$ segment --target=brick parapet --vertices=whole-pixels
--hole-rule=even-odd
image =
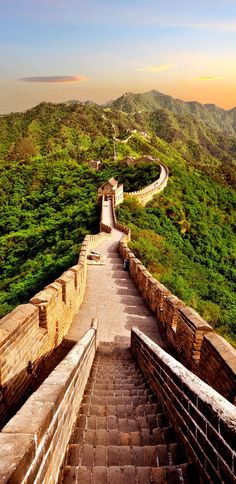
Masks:
[[[221,336],[214,333],[204,334],[204,337],[201,348],[199,367],[199,373],[206,382],[213,387],[232,402],[236,404],[235,396],[236,394],[236,364],[235,351],[229,343]]]
[[[74,347],[43,383],[2,430],[0,434],[1,459],[0,466],[0,479],[1,483],[17,482],[22,484],[56,482],[60,468],[82,398],[96,350],[96,343],[97,321],[92,321],[91,328],[80,341]]]
[[[236,350],[223,338],[219,337],[214,333],[213,329],[207,322],[202,319],[198,313],[191,308],[185,306],[183,302],[175,296],[163,285],[153,277],[136,257],[128,247],[128,243],[131,238],[131,232],[129,229],[129,238],[125,235],[120,239],[118,251],[123,259],[128,259],[130,274],[134,281],[140,293],[144,298],[157,319],[159,329],[163,337],[170,345],[177,358],[187,367],[232,402],[235,402],[236,388]],[[210,364],[205,364],[207,360]]]
[[[131,348],[149,382],[162,404],[172,424],[182,440],[191,460],[196,462],[204,482],[235,482],[236,462],[236,414],[234,406],[212,388],[187,369],[136,328],[132,328],[131,338]]]
[[[160,177],[151,184],[137,191],[131,192],[125,194],[126,197],[134,197],[139,200],[139,201],[142,205],[146,205],[153,197],[155,195],[159,193],[164,190],[164,189],[167,185],[169,176],[169,170],[167,166],[161,163],[159,165],[161,169],[161,172]]]

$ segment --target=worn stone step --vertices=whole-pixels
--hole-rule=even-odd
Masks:
[[[102,417],[109,415],[114,415],[120,418],[128,418],[134,416],[138,417],[143,416],[150,415],[154,413],[161,413],[162,409],[161,404],[153,403],[138,405],[137,406],[132,404],[128,405],[121,405],[123,404],[115,405],[95,405],[84,403],[82,403],[80,413],[86,415],[93,415]]]
[[[115,373],[113,374],[118,374],[122,373],[126,375],[127,373],[134,372],[139,375],[140,375],[140,370],[135,366],[125,365],[119,366],[114,363],[114,365],[110,365],[100,364],[92,367],[91,370],[91,374],[93,374],[96,372],[103,374],[107,372],[112,371]]]
[[[120,371],[116,370],[105,370],[105,369],[102,371],[98,370],[94,371],[91,371],[89,378],[104,379],[109,381],[110,379],[117,380],[121,379],[123,380],[130,379],[139,380],[137,379],[145,380],[145,378],[142,373],[137,370],[124,370]]]
[[[131,358],[128,359],[128,358],[122,360],[119,358],[108,359],[108,358],[101,357],[99,358],[95,358],[94,362],[93,363],[92,368],[101,367],[114,367],[116,364],[118,368],[119,367],[123,368],[128,367],[139,369],[139,367],[136,361],[135,361]]]
[[[96,395],[90,394],[85,394],[83,399],[83,403],[86,403],[92,405],[121,405],[119,404],[126,405],[130,405],[137,406],[141,404],[152,403],[153,403],[157,402],[157,398],[156,395],[152,394],[141,395],[133,396],[125,396],[127,395],[115,396]]]
[[[137,385],[146,381],[144,377],[145,376],[140,375],[140,376],[136,375],[136,373],[132,375],[132,374],[125,375],[123,376],[119,374],[115,375],[111,373],[108,372],[103,375],[102,375],[98,373],[94,375],[90,374],[88,381],[89,382],[92,380],[97,382],[98,383],[110,383],[108,382],[122,383],[124,386],[126,383],[133,382],[137,382]]]
[[[154,393],[149,389],[151,388],[146,388],[136,389],[138,388],[132,389],[123,389],[123,388],[119,390],[113,390],[101,389],[103,390],[91,389],[85,390],[85,395],[93,394],[93,396],[111,396],[115,397],[126,396],[140,396],[151,395]]]
[[[80,466],[65,466],[58,484],[70,484],[74,483],[81,484],[149,484],[198,484],[198,479],[194,471],[193,465],[184,463],[178,466],[156,467],[137,467],[129,465],[119,466],[112,466],[108,467],[104,466],[96,466],[92,467]]]
[[[121,432],[139,432],[144,429],[149,429],[151,433],[155,434],[155,439],[158,439],[158,443],[166,442],[169,436],[171,442],[173,442],[174,433],[171,434],[171,430],[167,430],[173,428],[169,426],[168,418],[162,412],[157,414],[151,414],[143,417],[125,418],[119,418],[113,415],[104,416],[100,416],[80,414],[79,415],[75,424],[74,431],[78,438],[84,431],[104,429],[108,431],[111,430],[118,430]]]
[[[82,465],[89,466],[117,466],[132,465],[136,467],[147,467],[180,465],[186,461],[186,456],[180,444],[132,446],[124,445],[122,446],[109,444],[106,442],[96,443],[94,438],[94,443],[80,445],[78,444],[70,444],[68,448],[66,464],[70,466],[78,466]]]
[[[149,388],[146,382],[143,382],[141,385],[140,382],[136,384],[133,382],[124,384],[111,382],[105,383],[97,383],[93,381],[91,382],[92,381],[88,382],[86,387],[86,391],[94,389],[97,390],[125,390],[133,389],[136,390],[147,389]]]

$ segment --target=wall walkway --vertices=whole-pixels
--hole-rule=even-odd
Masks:
[[[103,341],[115,342],[125,338],[128,344],[130,341],[130,332],[132,326],[136,326],[156,342],[162,346],[164,345],[159,333],[156,320],[151,313],[140,296],[137,289],[128,272],[124,271],[123,267],[123,263],[117,252],[118,245],[123,233],[114,227],[113,211],[110,199],[109,201],[103,203],[103,223],[112,227],[112,236],[97,246],[96,250],[102,254],[104,260],[104,264],[88,263],[87,270],[87,282],[83,302],[78,313],[74,318],[73,322],[67,335],[67,339],[79,340],[89,328],[92,316],[99,320],[98,340]]]

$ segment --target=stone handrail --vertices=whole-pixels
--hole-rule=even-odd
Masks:
[[[232,403],[236,403],[236,351],[225,339],[214,332],[212,327],[205,321],[193,309],[188,307],[150,274],[149,272],[135,256],[129,248],[128,243],[131,238],[131,230],[127,227],[123,226],[124,235],[119,242],[119,252],[122,258],[129,260],[129,268],[130,274],[139,290],[157,319],[159,329],[163,337],[169,344],[177,358],[188,368],[215,389]]]
[[[131,230],[126,226],[122,224],[117,221],[116,213],[115,209],[114,200],[112,200],[112,212],[114,227],[118,230],[124,233],[124,235],[121,239],[128,243],[131,239]]]
[[[161,402],[170,421],[184,444],[190,459],[196,462],[200,471],[203,482],[224,482],[235,483],[234,464],[235,454],[234,450],[236,439],[236,408],[217,392],[187,369],[140,331],[133,327],[131,337],[131,348],[151,386]]]
[[[91,328],[59,364],[16,414],[1,431],[0,436],[1,459],[0,464],[0,483],[39,484],[57,481],[61,465],[83,395],[96,350],[97,320],[92,320]]]
[[[131,192],[125,194],[126,196],[133,197],[137,198],[140,202],[141,204],[146,205],[153,197],[155,195],[163,190],[167,185],[168,180],[169,176],[169,170],[167,166],[161,163],[159,165],[161,169],[160,175],[159,178],[149,185],[137,191]]]

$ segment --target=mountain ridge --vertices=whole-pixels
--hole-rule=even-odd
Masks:
[[[128,112],[139,111],[146,108],[149,112],[161,107],[169,110],[177,114],[190,114],[196,117],[212,128],[234,136],[236,135],[236,107],[226,110],[214,104],[202,104],[197,101],[184,101],[162,93],[156,90],[153,90],[142,93],[137,93],[128,92],[105,105]]]

